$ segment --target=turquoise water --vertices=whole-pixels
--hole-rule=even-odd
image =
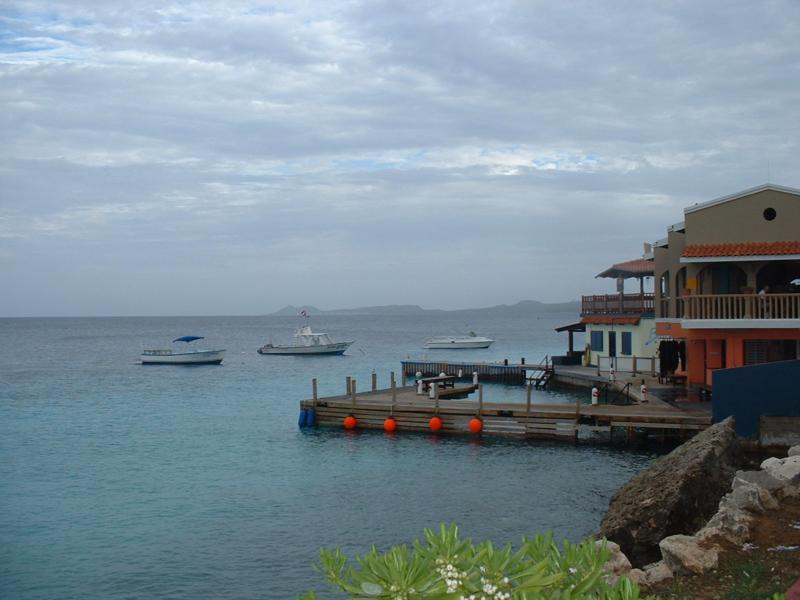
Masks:
[[[346,375],[356,377],[365,390],[374,369],[383,385],[404,357],[423,357],[422,342],[431,335],[475,331],[499,340],[491,349],[464,353],[427,351],[427,357],[539,360],[544,354],[563,353],[567,336],[553,333],[553,327],[573,321],[575,314],[465,322],[457,315],[417,317],[320,317],[311,324],[336,338],[357,340],[345,357],[263,357],[254,351],[271,336],[275,342],[288,340],[297,320],[272,317],[190,318],[0,319],[0,544],[0,598],[290,598],[307,589],[326,589],[312,565],[321,546],[341,545],[350,554],[412,540],[442,521],[457,521],[469,537],[505,542],[551,528],[558,537],[577,539],[595,531],[614,489],[651,461],[655,455],[587,444],[580,445],[373,432],[346,433],[338,429],[297,430],[298,400],[311,396],[311,377],[319,378],[320,394],[342,393]],[[184,334],[206,335],[209,346],[228,348],[223,366],[174,367],[142,366],[136,360],[143,346],[158,345]],[[525,402],[522,387],[488,385],[485,399]],[[572,392],[541,392],[533,400],[575,402]]]

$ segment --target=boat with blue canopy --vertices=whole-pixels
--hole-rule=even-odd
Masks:
[[[169,349],[144,349],[141,355],[141,360],[142,364],[162,364],[185,365],[216,364],[221,364],[224,357],[225,349],[208,350],[202,349],[183,350]],[[174,339],[172,343],[189,343],[205,339],[203,336],[192,336],[186,335]]]

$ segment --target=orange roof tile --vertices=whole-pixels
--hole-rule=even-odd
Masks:
[[[581,318],[581,323],[586,324],[611,325],[636,325],[640,322],[640,317],[634,316],[601,315],[589,315]]]
[[[693,257],[697,258],[704,257],[751,256],[800,255],[800,241],[781,241],[779,242],[749,242],[714,244],[697,244],[686,246],[682,253],[682,257]]]

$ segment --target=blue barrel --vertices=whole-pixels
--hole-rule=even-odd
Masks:
[[[314,408],[310,408],[306,410],[306,414],[305,427],[316,427],[316,412]]]
[[[307,422],[307,416],[308,410],[304,408],[300,410],[300,412],[298,420],[298,425],[301,429],[305,427]]]

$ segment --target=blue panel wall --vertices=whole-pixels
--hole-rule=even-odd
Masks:
[[[800,360],[795,360],[762,364],[736,368],[715,370],[713,376],[712,416],[715,423],[733,415],[735,419],[737,434],[741,437],[754,438],[759,436],[759,416],[800,416]]]

